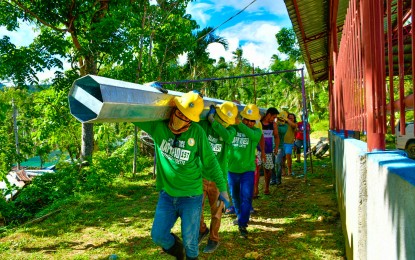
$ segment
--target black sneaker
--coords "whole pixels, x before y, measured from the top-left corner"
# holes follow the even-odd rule
[[[200,245],[204,238],[208,236],[209,232],[209,230],[210,229],[206,228],[205,232],[201,233],[199,232],[198,244]]]
[[[271,187],[272,185],[276,185],[277,184],[276,181],[271,181],[270,183]]]
[[[247,227],[239,227],[240,237],[243,238],[247,239],[248,237],[248,232],[246,228]]]
[[[213,253],[217,248],[219,244],[219,242],[215,241],[209,239],[206,247],[204,248],[203,253]]]

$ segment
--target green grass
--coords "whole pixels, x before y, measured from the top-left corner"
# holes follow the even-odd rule
[[[4,228],[0,236],[0,259],[106,259],[114,253],[121,259],[172,259],[152,242],[150,235],[154,213],[159,193],[155,189],[155,181],[150,174],[151,167],[136,176],[128,178],[118,178],[108,188],[98,192],[80,194],[55,204],[51,209],[44,209],[44,213],[60,208],[61,210],[47,218],[42,222]],[[247,259],[258,254],[261,259],[342,259],[344,255],[344,242],[339,217],[328,220],[332,212],[338,212],[332,184],[332,174],[329,157],[314,161],[314,174],[308,173],[306,181],[302,178],[283,177],[283,186],[271,186],[271,196],[264,196],[261,176],[260,197],[252,203],[257,211],[251,218],[248,229],[250,236],[249,240],[240,239],[237,227],[233,225],[234,216],[223,215],[220,233],[220,246],[214,254],[200,254],[199,259]],[[205,218],[209,224],[209,211],[207,202],[204,210]],[[173,232],[180,234],[180,219],[173,228]],[[296,172],[301,170],[300,165],[295,165]],[[207,241],[202,244],[202,250]]]

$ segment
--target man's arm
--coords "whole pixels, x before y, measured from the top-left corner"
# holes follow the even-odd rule
[[[200,156],[200,160],[203,166],[203,172],[207,175],[207,179],[212,180],[215,182],[220,192],[221,191],[227,191],[227,184],[222,172],[222,170],[220,166],[214,153],[213,152],[208,140],[204,131],[202,129],[203,134],[200,134],[198,140],[198,152]]]
[[[261,155],[261,160],[264,162],[266,162],[265,145],[265,141],[264,136],[262,133],[261,138],[259,144]]]
[[[275,147],[274,148],[274,154],[277,154],[278,152],[278,148],[280,144],[280,139],[278,131],[278,127],[276,123],[274,121],[273,123],[273,131]]]
[[[297,123],[294,122],[287,118],[286,122],[290,125],[289,126],[293,128],[293,129],[297,129]]]
[[[133,124],[137,126],[144,131],[151,135],[157,128],[156,124],[163,121],[149,121],[147,122],[134,122]]]
[[[244,133],[248,138],[257,143],[259,143],[262,136],[262,130],[256,127],[250,128],[244,124],[242,122],[235,126],[238,127],[240,131]]]
[[[236,134],[236,130],[232,127],[228,127],[226,128],[224,127],[219,123],[215,121],[213,121],[212,126],[213,130],[221,137],[226,144],[231,144]]]

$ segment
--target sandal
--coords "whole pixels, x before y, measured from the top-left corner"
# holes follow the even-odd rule
[[[225,214],[235,214],[235,210],[234,206],[229,207],[227,210],[226,208]]]

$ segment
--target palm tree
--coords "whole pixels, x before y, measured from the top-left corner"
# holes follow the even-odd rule
[[[210,58],[209,59],[209,54],[207,51],[208,46],[213,43],[218,43],[224,46],[226,51],[228,47],[228,43],[226,39],[222,37],[216,35],[212,32],[214,31],[212,27],[207,27],[202,30],[197,32],[193,35],[195,40],[191,50],[188,53],[188,58],[187,65],[190,70],[191,76],[194,80],[198,76],[202,75],[208,65],[212,65],[216,61]]]

